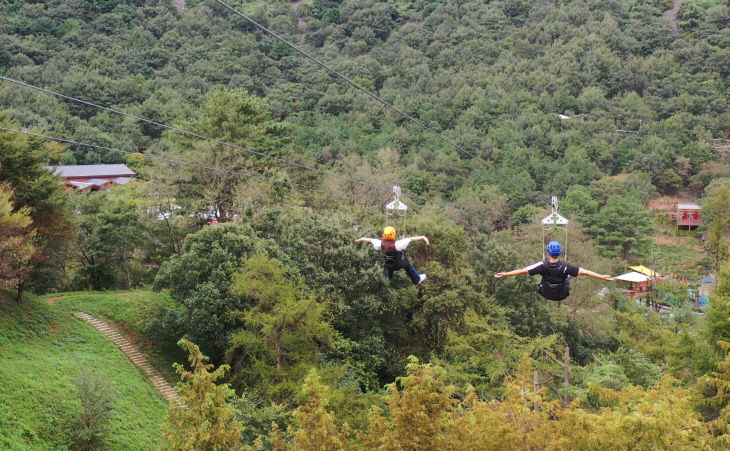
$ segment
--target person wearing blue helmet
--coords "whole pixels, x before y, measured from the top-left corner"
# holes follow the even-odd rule
[[[538,292],[544,297],[549,300],[560,301],[568,297],[569,293],[569,277],[583,275],[608,281],[615,280],[609,275],[602,275],[589,270],[568,264],[559,260],[562,250],[560,243],[556,241],[550,241],[546,247],[546,251],[548,255],[548,259],[544,261],[536,263],[525,268],[515,270],[507,272],[500,272],[495,274],[495,278],[500,278],[521,275],[541,275],[542,279],[538,287]]]

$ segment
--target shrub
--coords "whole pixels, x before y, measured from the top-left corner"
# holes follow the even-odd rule
[[[110,430],[110,424],[113,414],[113,404],[114,396],[106,379],[103,375],[92,372],[87,366],[81,366],[79,375],[75,381],[82,408],[79,416],[72,420],[69,428],[70,442],[71,449],[82,450],[102,449]]]

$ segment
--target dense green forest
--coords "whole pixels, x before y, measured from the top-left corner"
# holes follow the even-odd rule
[[[170,297],[134,329],[182,363],[188,353],[171,350],[178,341],[190,355],[192,367],[177,366],[187,410],[172,408],[162,435],[162,448],[193,449],[212,445],[264,449],[649,449],[675,447],[721,449],[730,441],[728,397],[730,324],[730,251],[726,241],[730,217],[730,1],[682,0],[675,16],[671,1],[421,1],[327,0],[234,2],[230,4],[392,106],[388,107],[214,1],[79,0],[38,2],[0,0],[0,128],[0,165],[0,284],[22,304],[23,294],[148,287]],[[540,260],[544,243],[539,224],[554,194],[570,224],[566,243],[571,263],[603,273],[622,274],[632,262],[652,265],[675,280],[716,274],[717,286],[704,313],[694,309],[686,288],[670,281],[657,286],[647,307],[628,298],[613,284],[580,277],[571,284],[572,296],[560,304],[541,299],[530,277],[494,280],[494,274]],[[409,216],[395,223],[400,235],[426,235],[431,241],[409,246],[408,257],[429,278],[416,288],[401,274],[386,280],[379,255],[354,239],[378,236],[389,221],[383,210],[393,185],[402,185]],[[137,182],[98,192],[67,191],[45,166],[122,162],[137,172]],[[696,199],[703,205],[703,229],[677,237],[665,217],[647,207],[659,195]],[[17,84],[24,83],[106,107],[98,108]],[[199,392],[208,393],[214,408],[195,410]],[[19,314],[0,303],[0,326]],[[0,416],[0,431],[13,429],[15,419]],[[20,345],[22,340],[0,340],[0,350]],[[59,433],[45,440],[71,446]],[[27,132],[68,140],[61,142],[23,134]]]

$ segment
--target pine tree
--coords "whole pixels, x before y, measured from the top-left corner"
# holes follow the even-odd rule
[[[235,393],[227,384],[218,385],[214,382],[223,377],[230,367],[223,365],[211,372],[213,365],[204,363],[209,359],[201,353],[197,345],[183,339],[177,343],[189,352],[189,361],[193,371],[187,371],[181,363],[174,366],[182,381],[178,386],[183,406],[172,405],[168,411],[168,423],[162,427],[162,448],[168,450],[192,451],[203,450],[223,450],[240,449],[242,425],[233,419],[236,410],[225,401]]]
[[[403,388],[399,391],[395,383],[389,386],[388,393],[389,417],[384,417],[376,407],[371,414],[368,433],[359,436],[370,449],[429,450],[444,449],[444,438],[448,425],[448,417],[456,401],[451,397],[452,387],[446,385],[440,368],[429,365],[421,365],[415,357],[411,357],[411,363],[407,366],[408,374],[397,381]]]
[[[652,223],[648,212],[635,195],[614,195],[609,197],[606,204],[595,217],[589,231],[595,234],[595,239],[598,249],[606,256],[618,255],[627,261],[632,253],[644,254],[650,242]]]
[[[78,378],[74,381],[80,398],[82,409],[78,417],[71,422],[69,432],[72,450],[96,450],[104,448],[104,444],[111,431],[111,423],[113,419],[114,395],[107,379],[101,374],[93,372],[86,366],[82,366]]]
[[[710,424],[711,432],[715,435],[717,444],[724,448],[730,447],[730,342],[724,341],[717,342],[726,353],[725,359],[717,364],[718,370],[703,378],[698,383],[698,387],[702,393],[709,393],[713,394],[704,400],[704,404],[716,411],[717,415],[716,419]]]
[[[279,151],[290,139],[286,136],[289,128],[288,124],[271,120],[268,105],[260,99],[251,95],[244,89],[227,90],[223,85],[219,85],[209,91],[206,101],[201,105],[198,117],[178,125],[185,129],[253,150],[262,154],[271,154]],[[195,171],[186,175],[181,175],[184,187],[177,192],[176,196],[179,202],[199,203],[199,206],[213,206],[217,219],[222,222],[231,221],[235,212],[237,187],[242,181],[236,174],[211,171]],[[171,137],[180,149],[194,149],[196,159],[212,166],[225,168],[231,171],[251,172],[255,167],[257,157],[239,149],[196,139],[183,135]],[[202,203],[200,197],[205,199]]]
[[[236,295],[249,297],[256,302],[254,307],[239,314],[246,327],[235,334],[231,340],[232,345],[227,356],[240,362],[249,384],[267,383],[269,389],[278,392],[271,386],[301,374],[298,380],[289,382],[298,385],[308,369],[303,369],[314,363],[319,347],[329,345],[331,337],[331,326],[322,318],[323,306],[312,297],[304,294],[303,288],[288,276],[282,263],[263,254],[258,254],[245,261],[240,272],[234,274],[231,292]],[[244,368],[244,358],[249,358],[255,363],[248,368]],[[293,369],[294,365],[299,365],[299,372]]]
[[[345,433],[339,431],[334,422],[334,415],[326,409],[327,400],[325,394],[326,387],[320,381],[316,371],[312,370],[305,381],[303,389],[303,393],[307,398],[306,402],[296,410],[294,414],[298,426],[296,429],[289,427],[288,434],[293,440],[293,449],[307,451],[323,451],[344,449],[347,442]],[[348,430],[346,424],[344,430]]]

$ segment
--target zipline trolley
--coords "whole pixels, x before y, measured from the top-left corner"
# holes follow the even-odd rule
[[[565,238],[563,246],[564,252],[564,260],[567,260],[568,236],[568,227],[569,221],[558,213],[558,201],[557,196],[552,196],[551,201],[552,213],[546,217],[542,219],[542,249],[543,261],[546,258],[545,249],[547,241],[554,239],[558,234],[564,231]],[[548,239],[546,241],[546,235]]]
[[[389,224],[394,224],[402,221],[401,232],[400,230],[401,235],[405,234],[407,214],[408,206],[399,200],[401,193],[401,186],[393,186],[393,191],[394,199],[385,205],[386,219]]]

